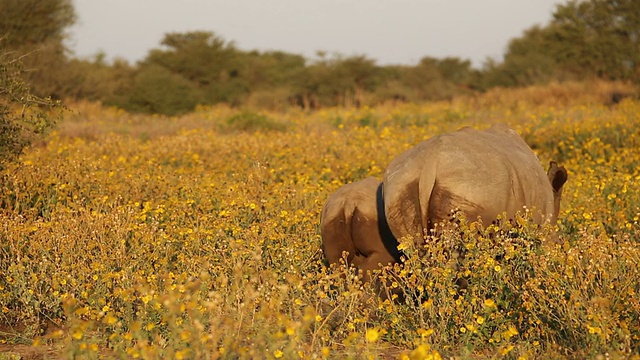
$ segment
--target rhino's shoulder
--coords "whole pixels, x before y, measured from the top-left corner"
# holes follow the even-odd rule
[[[494,136],[501,139],[508,139],[511,141],[509,143],[505,143],[505,145],[516,145],[521,148],[529,150],[531,149],[528,145],[520,135],[520,134],[508,125],[503,123],[496,123],[486,130],[486,133]]]
[[[508,125],[504,123],[495,123],[488,129],[486,131],[491,133],[502,134],[506,134],[512,136],[514,135],[519,137],[519,134],[512,128]]]

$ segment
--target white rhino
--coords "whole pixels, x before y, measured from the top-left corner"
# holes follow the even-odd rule
[[[449,221],[454,210],[462,212],[469,221],[481,220],[486,225],[505,212],[510,218],[525,207],[533,211],[534,220],[539,224],[555,224],[559,210],[562,188],[567,179],[567,171],[553,162],[546,175],[537,157],[515,131],[502,124],[498,124],[485,131],[464,128],[456,132],[442,135],[426,140],[396,157],[385,171],[383,183],[373,177],[343,186],[328,198],[322,212],[320,225],[325,257],[329,264],[339,263],[346,251],[346,262],[361,270],[364,282],[369,279],[367,272],[388,264],[401,261],[402,253],[398,251],[396,239],[411,235],[415,239],[425,239],[437,223]]]
[[[379,264],[385,265],[399,261],[399,257],[396,240],[392,236],[388,228],[384,228],[384,216],[379,217],[379,212],[383,212],[384,206],[381,191],[381,182],[373,177],[369,177],[360,181],[344,185],[329,197],[323,208],[320,226],[325,258],[329,264],[339,263],[346,251],[346,262],[362,271],[363,282],[369,280],[369,271],[379,268]]]
[[[539,224],[555,224],[559,213],[562,188],[567,179],[567,171],[552,161],[546,174],[536,155],[518,134],[505,124],[496,124],[484,132],[467,127],[452,133],[440,135],[424,141],[394,158],[385,171],[383,182],[386,219],[393,234],[397,239],[408,236],[418,239],[425,239],[438,223],[447,223],[454,211],[462,212],[468,221],[480,220],[485,226],[493,222],[504,213],[511,219],[525,207],[531,211],[534,221]]]

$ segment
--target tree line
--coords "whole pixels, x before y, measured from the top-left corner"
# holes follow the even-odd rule
[[[369,105],[387,102],[418,102],[450,99],[459,95],[485,91],[494,87],[512,87],[546,83],[552,81],[579,80],[595,78],[626,81],[638,84],[640,77],[640,2],[635,0],[576,0],[557,5],[549,24],[532,27],[510,42],[501,61],[488,59],[480,69],[473,68],[469,60],[454,57],[446,58],[423,57],[416,65],[379,65],[367,56],[344,56],[319,53],[316,59],[308,59],[300,55],[279,51],[245,51],[212,32],[202,31],[166,34],[158,47],[149,51],[144,59],[133,65],[121,59],[107,63],[105,54],[98,54],[90,59],[75,58],[64,45],[65,30],[76,21],[72,0],[3,0],[0,4],[0,53],[12,53],[24,62],[24,77],[35,95],[60,99],[86,99],[120,107],[129,111],[173,115],[191,111],[198,105],[224,103],[234,106],[248,106],[274,109],[291,105],[309,108]]]

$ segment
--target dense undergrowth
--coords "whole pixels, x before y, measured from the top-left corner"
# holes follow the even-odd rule
[[[441,103],[353,109],[328,109],[308,113],[292,109],[284,113],[244,112],[222,107],[205,108],[178,118],[134,115],[92,104],[76,104],[56,132],[3,171],[0,198],[0,335],[5,345],[25,344],[55,357],[200,358],[435,358],[457,356],[464,358],[532,358],[637,357],[640,352],[640,192],[640,103],[631,99],[607,106],[596,96],[575,96],[574,89],[560,88],[491,93],[480,98]],[[569,172],[558,227],[560,246],[547,242],[545,232],[526,225],[488,237],[469,223],[430,246],[421,259],[409,243],[402,243],[409,258],[403,269],[397,268],[389,284],[406,292],[405,302],[382,301],[343,268],[328,270],[323,264],[318,227],[320,210],[328,195],[345,183],[380,174],[393,157],[423,139],[468,125],[483,129],[498,121],[513,126],[536,152],[545,168],[552,159],[562,162]],[[463,291],[455,283],[463,277],[468,285]],[[451,255],[463,249],[464,258]]]

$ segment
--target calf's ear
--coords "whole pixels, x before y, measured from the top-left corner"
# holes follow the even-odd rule
[[[551,161],[549,169],[547,173],[550,182],[555,193],[560,193],[564,184],[568,180],[568,175],[566,170],[563,166],[559,166],[555,161]]]

